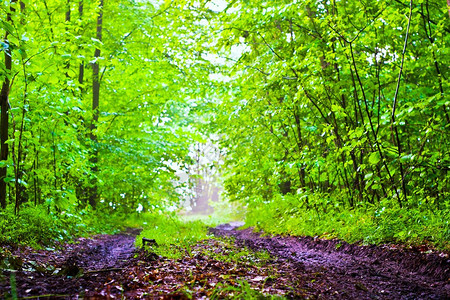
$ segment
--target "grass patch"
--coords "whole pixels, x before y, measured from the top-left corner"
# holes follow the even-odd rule
[[[251,265],[249,266],[263,267],[268,265],[273,261],[273,257],[266,251],[255,251],[245,247],[237,247],[234,243],[234,238],[223,238],[214,238],[214,240],[200,241],[197,245],[195,254],[200,254],[211,259],[225,263]],[[211,251],[211,243],[215,246],[216,251]],[[220,252],[216,250],[220,248]]]
[[[397,243],[415,246],[428,245],[439,250],[450,251],[450,216],[449,209],[432,210],[425,206],[413,205],[403,208],[396,207],[390,203],[383,202],[371,206],[359,207],[349,210],[342,207],[326,207],[317,205],[309,209],[299,206],[299,201],[293,196],[280,200],[250,208],[246,218],[246,226],[253,226],[272,234],[288,234],[300,236],[318,236],[324,238],[338,238],[351,243],[359,242],[365,244]]]
[[[195,245],[199,241],[208,238],[207,231],[207,225],[200,220],[192,221],[184,221],[175,216],[159,215],[146,213],[141,216],[143,230],[136,240],[136,247],[142,247],[142,238],[154,239],[158,245],[152,247],[156,254],[169,258],[178,258],[182,257],[185,251],[190,251],[191,246]]]
[[[230,299],[287,299],[283,297],[276,295],[266,295],[257,290],[253,289],[250,285],[246,280],[239,280],[233,285],[226,283],[219,283],[214,289],[211,296],[211,299],[225,299],[223,298]]]

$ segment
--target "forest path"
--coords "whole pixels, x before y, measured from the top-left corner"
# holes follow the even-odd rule
[[[83,297],[86,292],[99,291],[103,290],[103,283],[128,266],[136,251],[134,244],[136,237],[142,230],[136,229],[128,229],[123,233],[112,235],[97,235],[90,238],[79,238],[74,244],[65,244],[61,250],[36,250],[29,247],[19,247],[10,251],[14,254],[15,259],[12,263],[14,269],[19,269],[14,272],[3,272],[4,277],[0,276],[0,299],[7,298],[14,293],[20,298],[27,299],[43,298],[58,299],[75,298]]]
[[[89,239],[81,238],[74,244],[67,244],[61,251],[35,250],[28,247],[10,249],[16,259],[10,263],[18,271],[3,270],[0,274],[0,298],[10,298],[15,293],[19,299],[78,299],[83,298],[108,299],[200,299],[235,297],[239,299],[257,298],[263,294],[282,295],[287,298],[300,299],[450,299],[449,262],[447,254],[433,252],[424,254],[416,250],[394,249],[374,246],[362,247],[338,241],[330,241],[307,238],[261,236],[250,229],[236,230],[242,223],[230,223],[211,228],[210,232],[218,237],[202,241],[187,249],[182,249],[181,257],[177,259],[163,258],[151,252],[151,248],[136,250],[134,246],[135,237],[139,234],[139,230],[131,230],[115,235],[99,235]]]
[[[417,249],[404,249],[386,246],[365,246],[351,245],[345,242],[334,240],[322,240],[309,237],[272,236],[264,236],[259,233],[255,233],[251,228],[243,230],[236,230],[241,224],[222,224],[209,230],[216,236],[234,237],[238,245],[246,246],[254,250],[267,250],[274,256],[284,258],[302,264],[304,271],[304,276],[309,277],[313,276],[318,288],[327,287],[319,292],[323,298],[384,299],[450,299],[450,261],[447,254],[428,251],[422,252]]]

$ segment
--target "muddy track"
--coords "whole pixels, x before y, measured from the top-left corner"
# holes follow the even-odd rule
[[[104,235],[100,236],[96,239],[83,239],[81,243],[70,246],[65,250],[71,253],[65,256],[67,257],[63,263],[63,267],[68,267],[73,266],[80,269],[80,272],[90,272],[124,267],[129,259],[135,252],[134,244],[136,236],[139,232],[135,230],[129,230],[126,232],[121,234],[111,235]]]
[[[12,274],[15,281],[15,289],[18,297],[31,299],[38,296],[53,299],[69,299],[73,295],[80,295],[82,298],[84,293],[102,289],[104,282],[130,264],[135,251],[134,242],[140,230],[130,229],[120,234],[112,235],[98,235],[90,239],[82,238],[78,239],[76,243],[67,245],[59,251],[43,250],[34,250],[28,247],[19,247],[12,252],[20,259],[18,270]],[[0,282],[0,299],[11,294],[11,272],[4,272],[5,277]]]
[[[0,299],[12,297],[14,289],[19,298],[32,299],[42,298],[51,299],[109,298],[128,299],[196,299],[200,298],[209,299],[215,293],[221,297],[233,296],[232,289],[220,291],[217,287],[239,288],[240,282],[245,281],[255,290],[265,295],[281,295],[290,299],[450,299],[449,262],[448,253],[427,253],[384,246],[379,247],[350,245],[342,241],[317,239],[306,237],[261,236],[250,229],[236,230],[242,224],[224,224],[209,230],[218,237],[234,237],[235,241],[212,239],[200,242],[178,259],[167,259],[142,249],[136,251],[133,244],[139,230],[132,230],[116,235],[99,235],[89,239],[80,239],[74,244],[68,244],[60,251],[44,250],[35,250],[28,247],[7,248],[16,257],[15,266],[4,270],[0,274]],[[251,259],[236,259],[244,246],[256,251],[266,250],[273,254],[263,264],[250,254]],[[229,260],[217,257],[235,257]]]
[[[235,228],[241,224],[225,224],[209,230],[216,236],[234,237],[237,243],[251,248],[255,250],[268,250],[272,255],[288,259],[302,265],[304,269],[304,276],[311,279],[316,287],[321,292],[317,295],[326,299],[450,299],[450,262],[448,254],[438,253],[422,253],[416,250],[393,249],[386,246],[381,247],[371,246],[358,246],[335,240],[322,240],[309,237],[299,237],[263,236],[259,233],[254,233],[252,229],[239,230]]]

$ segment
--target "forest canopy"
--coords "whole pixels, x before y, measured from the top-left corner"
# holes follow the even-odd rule
[[[194,188],[200,173],[194,170],[193,145],[217,142],[219,158],[203,167],[217,170],[223,189],[222,198],[238,202],[247,209],[246,223],[276,232],[338,236],[351,240],[366,239],[370,242],[417,239],[438,244],[449,240],[450,170],[450,122],[449,73],[450,11],[444,0],[357,1],[351,0],[204,1],[86,0],[9,0],[0,2],[0,29],[2,58],[0,62],[1,104],[0,202],[3,215],[20,214],[20,209],[38,207],[57,216],[68,211],[74,214],[91,210],[133,212],[139,207],[145,211],[158,212],[181,205],[186,198],[186,188]],[[179,172],[189,173],[194,180],[181,182]]]

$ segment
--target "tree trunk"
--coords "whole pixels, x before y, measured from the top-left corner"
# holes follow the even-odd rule
[[[97,128],[97,126],[99,115],[98,109],[99,105],[100,87],[99,66],[98,59],[101,53],[99,48],[97,48],[94,53],[93,74],[93,103],[92,101],[93,119],[90,128],[90,137],[93,147],[93,153],[91,159],[93,178],[90,196],[89,197],[89,202],[92,207],[95,208],[98,201],[97,173],[98,173],[98,140],[95,131]],[[102,29],[103,7],[103,0],[100,0],[99,7],[99,13],[97,19],[96,37],[100,42],[102,39]]]
[[[9,121],[8,117],[10,84],[11,84],[10,79],[12,67],[12,60],[11,56],[12,54],[8,38],[9,32],[6,30],[4,38],[4,44],[9,47],[4,50],[5,54],[5,63],[6,75],[1,88],[0,97],[1,116],[0,117],[0,160],[4,162],[4,165],[0,169],[0,204],[3,209],[6,207],[6,190],[7,184],[5,180],[7,173],[7,167],[6,162],[8,158],[8,144],[6,144],[8,137]],[[10,6],[11,13],[15,12],[13,5],[17,0],[12,0]],[[10,13],[8,13],[6,21],[8,23],[10,23],[12,19]]]
[[[83,94],[83,88],[82,90],[81,86],[84,82],[84,65],[82,61],[79,66],[79,74],[78,81],[80,85],[81,94],[82,92]],[[82,21],[83,13],[83,0],[79,1],[78,12],[79,10],[79,20]]]

